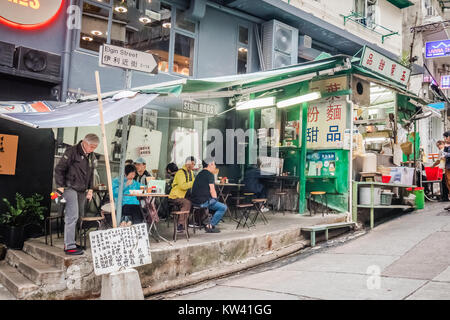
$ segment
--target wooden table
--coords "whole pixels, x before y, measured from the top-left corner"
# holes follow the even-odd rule
[[[136,194],[127,194],[123,196],[135,197],[145,199],[145,204],[148,212],[143,211],[143,217],[148,226],[148,215],[150,211],[150,205],[155,202],[156,198],[160,198],[160,199],[170,197],[166,194],[146,193],[140,193]],[[148,232],[158,243],[160,239],[166,242],[171,245],[173,245],[172,243],[163,237],[159,234],[155,220],[151,219],[152,223],[148,227]],[[156,214],[158,214],[161,206],[161,201],[156,208]]]

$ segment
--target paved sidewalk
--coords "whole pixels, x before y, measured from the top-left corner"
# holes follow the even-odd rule
[[[371,231],[356,239],[334,247],[316,249],[314,255],[302,254],[288,258],[265,267],[252,270],[236,276],[208,283],[188,290],[172,293],[165,298],[172,299],[182,299],[203,300],[220,299],[229,300],[253,299],[262,300],[293,299],[297,300],[312,299],[450,299],[450,213],[444,210],[442,203],[427,203],[426,209],[401,216],[377,226]]]

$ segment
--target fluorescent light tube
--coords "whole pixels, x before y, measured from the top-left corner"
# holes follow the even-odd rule
[[[243,102],[238,102],[236,105],[236,110],[243,110],[247,109],[258,108],[267,107],[275,105],[275,97],[267,97],[265,98],[253,99]]]
[[[320,92],[313,92],[303,95],[299,96],[289,99],[278,102],[277,105],[278,108],[283,108],[314,100],[322,98]]]

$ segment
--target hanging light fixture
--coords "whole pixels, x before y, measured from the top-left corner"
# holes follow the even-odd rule
[[[140,22],[144,24],[150,23],[151,21],[151,20],[148,16],[144,15],[145,16],[141,16],[139,19]]]
[[[104,33],[103,32],[96,30],[92,30],[91,33],[92,35],[96,36],[100,36]]]
[[[128,11],[125,1],[126,0],[122,0],[119,5],[117,5],[114,9],[115,11],[120,13],[124,13]]]
[[[82,39],[84,41],[92,42],[93,40],[93,38],[89,36],[83,36]]]
[[[237,102],[236,106],[236,110],[243,110],[256,108],[260,108],[272,106],[275,104],[275,97],[268,97],[264,98],[252,99],[247,101],[241,102]]]
[[[299,96],[278,102],[277,105],[278,108],[283,108],[302,103],[319,99],[321,98],[321,93],[319,92],[313,92],[303,95]]]
[[[163,28],[171,28],[171,23],[169,22],[164,23],[162,24]]]

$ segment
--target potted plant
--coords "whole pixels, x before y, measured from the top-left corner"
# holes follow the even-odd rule
[[[43,199],[43,195],[35,194],[25,199],[21,194],[16,193],[16,206],[14,206],[4,197],[3,201],[6,205],[6,211],[0,214],[0,224],[3,228],[3,236],[5,243],[9,248],[16,249],[22,249],[24,241],[24,227],[33,223],[42,221],[44,218],[44,212],[47,207],[41,206],[41,202]]]

